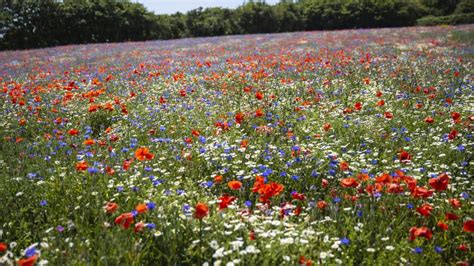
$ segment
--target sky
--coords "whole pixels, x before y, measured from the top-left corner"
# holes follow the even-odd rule
[[[178,12],[184,13],[190,10],[200,7],[206,8],[207,7],[214,7],[235,8],[243,4],[244,0],[132,0],[132,2],[138,2],[143,4],[149,11],[153,11],[156,14],[172,14]],[[278,0],[266,0],[266,3],[270,4],[274,4],[280,1]]]

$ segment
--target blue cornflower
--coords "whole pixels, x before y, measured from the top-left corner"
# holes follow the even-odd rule
[[[199,138],[198,138],[201,143],[204,144],[206,143],[206,138],[203,136],[199,136]]]
[[[347,238],[345,237],[340,240],[341,242],[341,244],[345,245],[349,245],[350,244],[350,240]]]
[[[40,206],[46,206],[47,205],[47,201],[45,200],[41,200],[40,202]]]
[[[146,226],[148,229],[155,229],[156,228],[156,224],[152,223],[147,223]]]
[[[415,247],[413,251],[414,253],[421,254],[423,251],[424,250],[420,247]]]
[[[94,167],[90,167],[86,170],[91,174],[95,174],[99,172],[100,171],[96,168]]]
[[[186,204],[184,204],[183,207],[183,211],[185,214],[190,212],[190,207],[191,209],[190,205]]]
[[[148,209],[151,210],[155,209],[156,208],[156,204],[153,202],[149,202],[146,204]]]
[[[33,256],[36,255],[37,252],[35,247],[32,247],[28,248],[25,252],[25,257],[27,257],[28,258]]]

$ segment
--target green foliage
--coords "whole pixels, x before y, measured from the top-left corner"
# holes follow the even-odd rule
[[[112,114],[108,112],[102,111],[98,111],[100,112],[96,112],[90,113],[86,119],[86,124],[91,127],[93,137],[97,137],[109,127],[113,124],[112,118]]]
[[[456,42],[460,43],[464,43],[469,45],[474,46],[474,32],[472,31],[455,30],[450,32],[450,39]]]
[[[424,17],[416,21],[416,24],[422,26],[446,25],[450,25],[467,24],[474,23],[474,13],[470,13],[466,14],[453,14],[455,15],[437,17],[431,16]]]
[[[275,11],[272,7],[264,3],[253,3],[251,2],[247,4],[238,8],[235,12],[236,17],[238,22],[239,29],[239,33],[245,34],[246,33],[269,33],[278,31],[278,25]]]
[[[456,8],[460,0],[421,0],[421,2],[427,9],[430,15],[437,16],[442,16],[451,14]]]
[[[261,1],[250,1],[236,9],[214,8],[198,8],[184,14],[178,13],[171,15],[156,15],[150,12],[141,4],[123,0],[26,0],[22,1],[10,0],[0,0],[1,8],[0,13],[0,50],[11,49],[25,49],[70,44],[136,41],[190,37],[261,33],[286,32],[306,30],[314,30],[411,26],[416,24],[417,20],[425,16],[444,16],[452,14],[472,13],[474,9],[474,2],[470,0],[317,0],[283,1],[273,6]],[[469,23],[468,16],[455,16],[451,19],[443,18],[423,18],[420,25],[435,25],[441,23],[452,24]]]
[[[470,13],[474,13],[474,1],[470,0],[461,0],[457,6],[454,12],[455,14]]]

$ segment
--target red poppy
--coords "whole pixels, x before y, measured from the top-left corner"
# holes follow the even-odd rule
[[[252,192],[254,192],[254,193],[259,191],[260,189],[264,184],[264,177],[262,176],[256,176],[256,181],[254,182],[254,186],[252,188]]]
[[[326,179],[322,179],[321,184],[321,185],[323,188],[327,188],[328,184],[329,186],[329,181]]]
[[[304,201],[306,198],[307,197],[303,194],[297,192],[293,192],[295,193],[292,193],[292,198],[296,200]]]
[[[360,173],[355,177],[361,181],[365,181],[369,180],[370,176],[369,178],[369,175],[361,173]]]
[[[434,119],[431,117],[426,117],[424,121],[425,121],[425,122],[430,124],[434,122]]]
[[[106,166],[106,172],[108,175],[113,176],[115,172],[115,170],[109,166]]]
[[[262,100],[264,96],[263,93],[259,92],[257,92],[256,91],[255,96],[258,100]]]
[[[384,114],[385,118],[389,119],[389,120],[393,118],[393,114],[390,112],[385,112]]]
[[[460,244],[458,247],[458,250],[465,252],[469,250],[469,247],[468,246],[464,244]]]
[[[349,164],[347,162],[343,161],[339,163],[339,167],[341,171],[345,171],[349,170]]]
[[[449,226],[445,223],[441,221],[440,220],[437,224],[438,227],[443,230],[446,231],[449,229]]]
[[[120,226],[124,229],[128,229],[133,222],[134,218],[132,213],[124,213],[115,218],[115,224],[119,225]]]
[[[455,123],[459,123],[461,118],[461,117],[460,113],[456,112],[452,112],[451,115],[451,117]]]
[[[358,103],[355,103],[354,108],[356,110],[361,110],[362,108],[362,104],[360,102],[356,102]]]
[[[384,173],[380,175],[375,178],[376,183],[385,184],[393,183],[392,182],[392,178],[388,173]]]
[[[305,256],[300,256],[299,259],[299,261],[298,261],[300,265],[305,266],[311,266],[313,263],[313,261],[304,257]]]
[[[445,215],[446,220],[458,220],[460,217],[457,215],[453,213],[447,212]]]
[[[89,106],[88,111],[89,112],[94,112],[98,111],[101,107],[102,106],[98,105],[93,104]]]
[[[162,96],[161,95],[159,100],[160,104],[164,104],[168,101]]]
[[[226,195],[228,194],[225,194],[218,198],[219,202],[218,201],[219,206],[219,210],[221,210],[227,208],[236,198],[237,197]]]
[[[280,184],[275,182],[272,182],[268,184],[263,184],[263,183],[259,186],[257,191],[260,195],[260,196],[259,200],[264,203],[269,203],[270,198],[280,194],[284,189],[284,186]],[[254,183],[254,187],[255,189],[255,185]]]
[[[8,247],[8,245],[6,243],[2,242],[0,242],[0,253],[3,253],[7,251]]]
[[[133,159],[126,159],[128,160],[124,160],[122,167],[124,171],[125,169],[125,171],[128,170],[130,168],[131,164],[133,161]]]
[[[353,178],[346,178],[341,180],[341,185],[344,187],[354,187],[354,188],[358,186],[359,185],[357,181]]]
[[[467,232],[474,233],[474,220],[469,220],[465,222],[463,226],[463,231]]]
[[[417,208],[417,212],[421,214],[421,215],[426,217],[430,215],[432,210],[433,210],[433,208],[430,204],[426,203],[421,206]]]
[[[214,182],[217,183],[218,183],[222,182],[223,178],[224,177],[220,175],[216,175],[214,178]]]
[[[256,236],[254,231],[253,230],[249,232],[249,240],[253,241],[254,240],[256,239]]]
[[[75,167],[77,171],[83,171],[87,170],[88,166],[88,165],[86,161],[82,161],[75,164],[77,165]]]
[[[323,130],[326,132],[330,130],[332,126],[330,125],[332,124],[327,123],[323,125]]]
[[[205,217],[209,214],[209,208],[207,204],[199,202],[200,203],[197,203],[195,207],[194,218],[198,219],[202,219]]]
[[[343,110],[343,114],[349,114],[353,113],[353,109],[351,108],[346,108]]]
[[[402,193],[404,190],[402,186],[400,184],[396,183],[392,183],[387,185],[387,191],[388,193],[397,194]]]
[[[457,208],[461,207],[461,202],[457,199],[449,199],[449,202],[454,209],[459,209]]]
[[[75,135],[79,134],[79,130],[75,129],[70,129],[68,132],[68,134],[72,136]]]
[[[134,227],[134,233],[137,233],[143,231],[144,227],[145,227],[145,223],[143,221],[139,221],[141,222],[136,223]]]
[[[240,181],[233,180],[233,181],[228,182],[228,187],[233,190],[239,190],[241,188],[242,184]]]
[[[240,143],[241,148],[247,148],[248,144],[248,140],[247,139],[243,139]]]
[[[381,100],[377,102],[376,105],[377,106],[384,106],[385,105],[385,101],[383,100]]]
[[[434,190],[429,190],[424,187],[415,187],[412,192],[412,196],[416,198],[427,198],[431,196],[432,196]]]
[[[198,130],[192,129],[191,132],[192,135],[196,137],[199,137],[200,136],[200,132]]]
[[[328,205],[325,201],[321,200],[317,202],[317,208],[320,209],[325,209],[327,206]]]
[[[264,116],[265,115],[264,111],[260,108],[258,108],[255,112],[255,116],[258,117]]]
[[[37,255],[33,255],[28,258],[22,258],[17,262],[18,264],[18,266],[32,266],[36,263],[37,259]]]
[[[138,204],[135,208],[136,211],[140,214],[145,213],[148,209],[148,208],[146,204],[142,203],[143,204]]]
[[[106,213],[110,214],[115,212],[118,208],[119,207],[118,204],[117,204],[113,202],[109,202],[104,206],[104,211],[105,209]]]
[[[149,149],[145,147],[139,147],[135,152],[135,158],[136,158],[141,161],[146,160],[152,160],[154,158],[154,154],[149,152]]]
[[[243,122],[244,118],[244,114],[240,112],[236,114],[235,117],[235,121],[237,124],[241,124]]]
[[[429,181],[429,185],[433,188],[438,191],[443,191],[447,189],[450,177],[445,173],[441,174],[438,177],[430,179]]]
[[[95,140],[93,139],[88,139],[84,141],[83,144],[89,146],[95,144]]]
[[[432,232],[429,228],[425,227],[416,228],[418,227],[411,227],[409,233],[410,231],[410,235],[409,240],[412,241],[419,237],[423,237],[429,240],[432,238]]]
[[[401,163],[402,161],[402,163],[409,162],[411,159],[411,155],[407,152],[403,150],[400,153],[399,158]]]
[[[450,140],[454,140],[457,136],[458,135],[458,131],[454,129],[452,129],[448,135],[448,139]]]

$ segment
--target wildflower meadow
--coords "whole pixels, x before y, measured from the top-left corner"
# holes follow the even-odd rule
[[[472,265],[474,261],[474,167],[473,163],[474,93],[473,71],[474,55],[474,25],[283,33],[108,44],[73,45],[33,50],[0,52],[0,265],[418,265]]]

